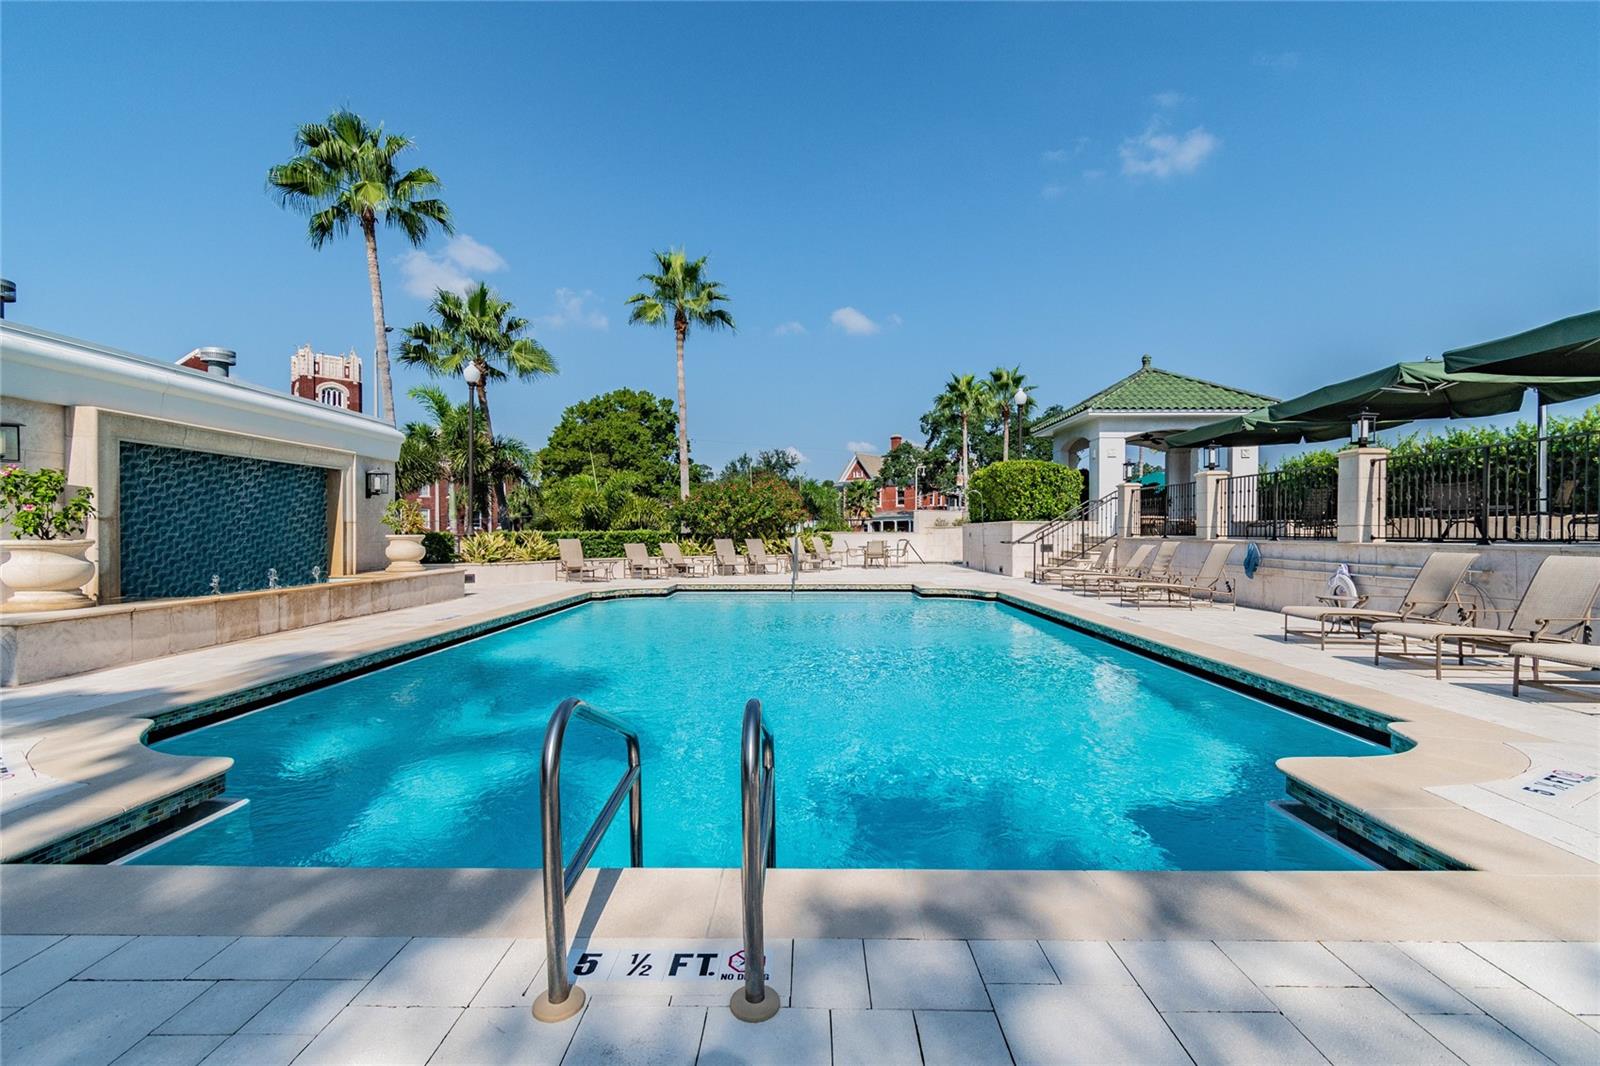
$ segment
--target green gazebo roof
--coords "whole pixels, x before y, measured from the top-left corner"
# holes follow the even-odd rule
[[[1154,367],[1150,356],[1144,355],[1140,369],[1050,418],[1031,427],[1030,433],[1035,435],[1088,410],[1109,411],[1171,411],[1175,412],[1248,411],[1273,403],[1276,398],[1242,390]]]

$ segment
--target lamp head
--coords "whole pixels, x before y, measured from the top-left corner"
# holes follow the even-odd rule
[[[470,386],[476,386],[482,381],[483,375],[476,363],[469,362],[465,367],[463,371],[463,377],[466,383]]]

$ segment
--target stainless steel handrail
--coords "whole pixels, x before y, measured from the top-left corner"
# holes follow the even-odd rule
[[[772,1018],[779,1009],[779,996],[765,983],[764,926],[764,890],[766,869],[775,864],[776,844],[775,820],[774,747],[772,733],[764,726],[761,701],[751,698],[744,709],[741,750],[742,894],[745,984],[734,992],[729,1008],[740,1020],[757,1022]]]
[[[638,735],[614,717],[575,698],[567,698],[558,707],[548,722],[542,751],[540,789],[541,819],[543,835],[543,882],[545,913],[547,991],[537,998],[532,1007],[535,1019],[548,1022],[562,1021],[580,1011],[586,998],[581,988],[574,986],[568,977],[565,908],[567,898],[619,810],[625,795],[629,801],[631,864],[635,867],[643,866],[642,841],[641,764]],[[563,866],[560,784],[561,755],[566,727],[575,716],[620,734],[626,741],[627,768],[580,844],[570,863]]]

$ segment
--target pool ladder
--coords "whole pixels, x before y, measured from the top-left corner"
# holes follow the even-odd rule
[[[548,723],[542,750],[540,788],[545,916],[547,989],[533,1002],[532,1013],[538,1021],[559,1022],[581,1011],[586,997],[582,989],[571,982],[567,968],[566,901],[627,796],[629,802],[631,866],[642,867],[641,759],[637,734],[615,717],[572,697],[560,704]],[[776,842],[775,825],[774,742],[764,723],[760,700],[751,698],[745,706],[741,742],[741,866],[745,979],[730,1001],[730,1010],[741,1020],[757,1022],[773,1017],[780,1007],[779,996],[765,983],[764,924],[765,869],[775,864]],[[627,768],[581,842],[571,862],[563,865],[559,771],[566,727],[576,716],[622,735],[626,745]]]

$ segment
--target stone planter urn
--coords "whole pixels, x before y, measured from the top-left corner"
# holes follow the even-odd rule
[[[32,612],[71,609],[91,606],[96,602],[81,589],[95,577],[96,565],[85,558],[86,551],[94,542],[90,540],[0,540],[0,552],[9,553],[9,557],[0,567],[0,579],[11,591],[11,597],[0,608],[7,612]]]
[[[422,562],[427,552],[423,545],[423,535],[409,535],[391,534],[386,537],[387,542],[385,552],[386,556],[390,561],[386,568],[386,572],[415,572],[424,570]]]

